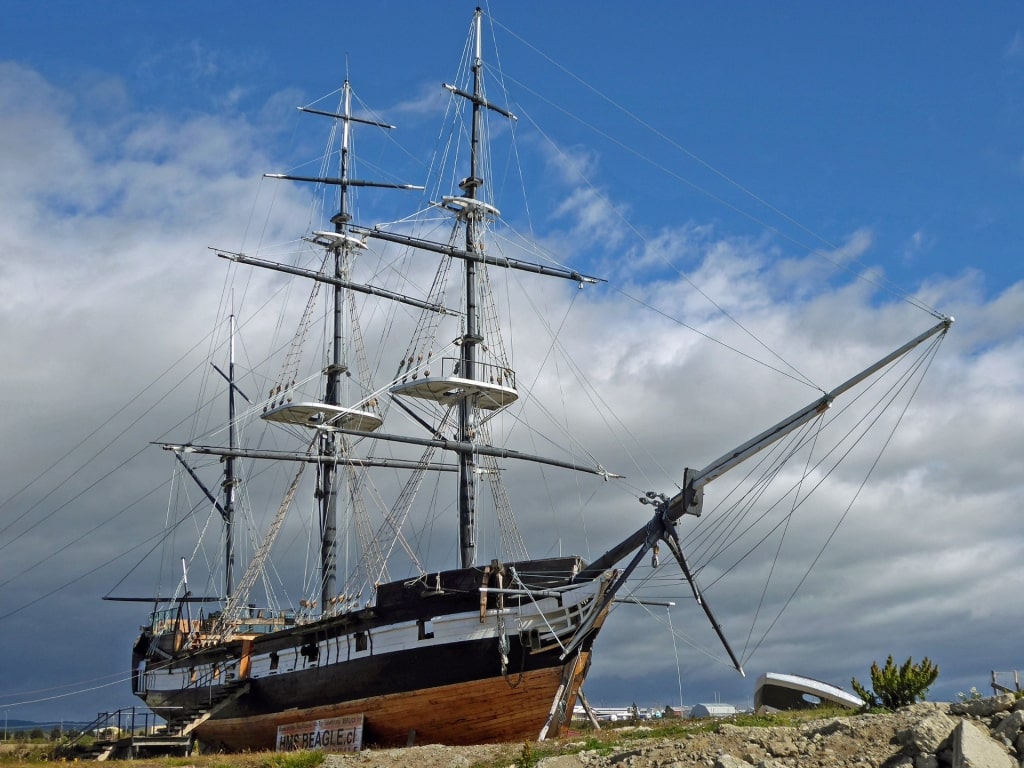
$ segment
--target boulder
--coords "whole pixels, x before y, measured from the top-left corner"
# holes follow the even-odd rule
[[[1015,741],[1019,732],[1024,728],[1024,710],[1016,710],[1004,718],[993,728],[992,735],[996,738],[1006,738],[1011,744]]]
[[[1010,756],[1002,746],[991,738],[987,730],[968,720],[962,720],[953,732],[953,755],[952,768],[1019,768],[1016,760]]]
[[[715,759],[714,768],[754,768],[751,764],[741,759],[728,755],[722,755]]]
[[[983,718],[991,717],[998,712],[1004,712],[1012,710],[1016,702],[1014,694],[1003,694],[993,697],[954,703],[950,707],[950,713]]]
[[[561,755],[543,758],[537,762],[537,768],[579,768],[585,764],[580,758],[579,754],[570,754],[568,755]]]
[[[934,754],[939,751],[940,747],[951,735],[957,725],[957,721],[941,712],[936,712],[929,715],[909,728],[898,733],[897,738],[900,744],[911,746],[916,753]]]

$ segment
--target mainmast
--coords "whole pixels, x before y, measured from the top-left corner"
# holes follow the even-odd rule
[[[328,461],[322,468],[320,493],[321,505],[321,611],[325,610],[336,592],[337,546],[338,463]],[[342,357],[342,319],[344,308],[344,295],[341,287],[335,283],[333,287],[333,335],[331,361],[326,371],[325,404],[335,406],[341,405],[340,394],[341,377],[345,369]],[[342,136],[339,176],[339,212],[331,219],[337,234],[343,235],[351,217],[348,211],[348,155],[349,151],[351,90],[347,77],[343,86]],[[320,436],[321,454],[331,457],[338,457],[341,440],[333,430],[323,430]],[[332,249],[334,262],[334,275],[340,281],[343,276],[343,257],[347,252],[344,238],[339,238],[339,246]]]
[[[322,459],[317,491],[320,501],[320,521],[321,611],[325,611],[337,593],[337,516],[339,500],[339,467],[348,464],[345,456],[347,439],[339,429],[345,426],[354,429],[374,431],[383,421],[367,403],[351,407],[343,404],[342,381],[350,369],[344,355],[344,316],[347,290],[357,290],[419,305],[423,304],[385,291],[352,283],[349,274],[353,253],[366,248],[365,242],[350,232],[349,189],[353,187],[372,187],[417,190],[417,186],[353,179],[349,177],[351,124],[357,123],[390,130],[392,125],[354,116],[351,112],[351,87],[347,77],[343,85],[341,114],[303,107],[299,110],[340,120],[342,124],[339,176],[335,177],[313,177],[284,174],[265,174],[272,178],[339,186],[339,210],[331,219],[335,231],[315,231],[309,241],[326,249],[333,261],[333,275],[320,274],[247,257],[242,254],[218,254],[233,260],[303,276],[331,286],[333,328],[330,360],[323,372],[327,380],[323,401],[293,403],[290,398],[264,412],[263,419],[318,429],[319,455]]]

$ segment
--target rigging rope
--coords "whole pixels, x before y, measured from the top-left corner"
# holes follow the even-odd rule
[[[306,467],[306,462],[300,462],[298,468],[269,529],[256,555],[251,559],[241,580],[233,595],[228,596],[228,601],[215,632],[220,635],[221,642],[230,639],[234,625],[241,617],[241,613],[248,601],[250,591],[263,571],[271,549],[280,531],[298,488],[299,482]],[[318,436],[314,436],[307,449],[306,454],[310,455],[317,444]]]
[[[943,315],[919,298],[903,290],[889,280],[878,281],[870,278],[815,247],[802,242],[757,217],[753,214],[726,201],[638,150],[622,142],[584,119],[578,111],[571,111],[562,105],[547,98],[508,75],[503,75],[518,86],[591,131],[703,195],[784,239],[852,274],[856,277],[897,296],[907,303],[941,319]],[[842,251],[840,247],[792,217],[680,144],[675,140],[544,53],[491,16],[491,22],[529,48],[584,87],[672,148],[686,156],[762,206],[836,252]]]
[[[695,575],[712,561],[754,531],[754,527],[791,494],[795,494],[789,510],[705,588],[711,588],[747,558],[774,534],[781,531],[783,536],[792,516],[814,494],[896,403],[896,398],[910,390],[882,445],[878,449],[867,472],[815,556],[763,633],[754,642],[753,633],[761,611],[767,600],[767,591],[763,592],[752,621],[743,655],[743,664],[749,660],[766,639],[805,582],[844,522],[896,432],[917,392],[942,340],[940,334],[900,374],[889,371],[872,382],[865,390],[826,420],[824,415],[817,420],[818,428],[811,433],[805,433],[771,461],[762,461],[759,466],[765,467],[759,479],[752,480],[750,490],[728,510],[706,510],[700,521],[709,521],[703,534],[706,539],[707,530],[719,529],[720,543],[714,552],[705,547],[693,571]],[[733,518],[733,510],[741,510],[738,520],[745,518],[753,508],[753,500],[763,495],[772,479],[779,477],[782,466],[805,446],[812,448],[798,479],[755,519],[739,530]],[[836,438],[832,446],[812,463],[813,449],[825,429],[834,424],[872,389],[887,377],[893,380],[890,386],[880,393],[862,417]],[[821,471],[821,477],[801,496],[801,489],[812,474]],[[782,547],[781,538],[771,568],[773,573]],[[747,484],[752,472],[736,484]],[[723,532],[729,532],[728,540],[721,540]]]
[[[932,342],[926,353],[921,356],[914,367],[915,372],[922,368],[925,370],[917,376],[910,395],[900,411],[899,415],[860,484],[816,556],[775,617],[758,642],[750,651],[748,657],[754,653],[766,639],[768,634],[778,621],[821,558],[830,543],[849,514],[889,445],[920,387],[925,374],[931,365],[943,336],[940,336]],[[908,375],[900,388],[901,392],[904,387],[909,386],[912,380]],[[875,418],[876,423],[881,414]]]

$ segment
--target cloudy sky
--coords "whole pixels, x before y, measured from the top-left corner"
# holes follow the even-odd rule
[[[1024,665],[1019,641],[1024,366],[1021,202],[1024,188],[1024,14],[1012,3],[988,3],[981,10],[921,3],[853,5],[652,3],[633,16],[601,6],[497,1],[490,8],[522,152],[522,174],[497,165],[495,177],[521,179],[536,192],[529,217],[514,205],[502,211],[561,261],[609,279],[607,287],[528,289],[532,301],[507,300],[518,311],[542,306],[545,322],[521,321],[516,363],[533,396],[552,398],[573,417],[573,437],[624,482],[580,481],[549,506],[515,468],[509,479],[533,555],[572,551],[594,558],[649,515],[635,500],[645,490],[672,492],[684,468],[701,466],[814,398],[817,390],[780,373],[789,364],[826,390],[937,321],[921,305],[957,318],[866,486],[858,486],[885,441],[867,442],[852,471],[794,515],[784,541],[773,539],[719,581],[736,552],[701,571],[709,600],[745,661],[746,680],[729,669],[703,618],[664,562],[642,592],[676,600],[673,610],[622,606],[607,623],[586,689],[594,704],[750,701],[755,677],[766,670],[804,674],[846,686],[879,659],[930,656],[942,669],[932,695],[946,699]],[[128,655],[146,606],[102,601],[102,596],[151,594],[150,567],[169,505],[172,459],[149,442],[186,439],[207,427],[188,421],[208,370],[209,329],[224,317],[227,268],[207,247],[246,250],[306,233],[311,219],[300,189],[260,180],[310,157],[325,128],[294,110],[336,90],[347,70],[362,100],[399,126],[394,147],[370,158],[366,169],[420,182],[444,106],[439,84],[452,80],[473,9],[405,2],[276,4],[180,3],[13,3],[0,30],[0,308],[4,387],[0,473],[0,706],[11,719],[81,719],[131,703]],[[546,334],[563,320],[560,338],[587,384],[535,380],[522,372],[554,350]],[[256,282],[243,299],[252,309],[279,284]],[[261,360],[260,326],[252,324],[250,359]],[[778,550],[772,589],[761,599],[763,578]],[[597,426],[576,420],[601,410]]]

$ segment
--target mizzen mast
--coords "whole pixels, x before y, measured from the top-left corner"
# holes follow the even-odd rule
[[[239,483],[239,479],[235,470],[235,460],[238,456],[236,417],[236,394],[240,394],[246,401],[251,402],[235,383],[235,344],[236,318],[232,313],[229,318],[229,357],[227,374],[214,364],[214,369],[226,380],[228,387],[228,441],[229,445],[224,462],[225,468],[222,482],[223,504],[219,503],[200,481],[186,462],[181,463],[212,502],[224,521],[224,598],[230,599],[234,590],[234,575],[235,565],[234,546],[235,490]]]
[[[234,491],[238,481],[236,476],[233,457],[229,456],[225,461],[224,494],[225,548],[225,597],[230,598],[234,588]],[[234,450],[237,446],[235,388],[235,318],[233,314],[230,318],[229,358],[228,380],[229,390],[229,447]]]

